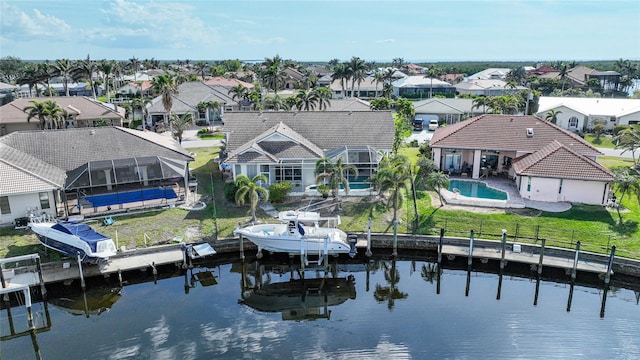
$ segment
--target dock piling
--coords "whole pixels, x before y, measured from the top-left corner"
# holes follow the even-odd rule
[[[23,291],[24,296],[25,300],[25,305],[27,309],[28,315],[28,323],[29,327],[31,330],[35,329],[35,325],[33,319],[31,296],[29,287],[26,287]]]
[[[504,269],[504,268],[506,264],[505,258],[506,246],[507,230],[506,229],[502,229],[501,250],[502,251],[501,254],[500,269]]]
[[[581,241],[577,241],[576,245],[576,249],[575,254],[574,261],[571,273],[571,279],[574,280],[576,279],[577,268],[578,264],[580,248],[581,243],[579,242]]]
[[[42,296],[45,301],[47,300],[47,292],[43,276],[41,262],[39,257],[35,257],[36,267],[38,274]]]
[[[539,258],[538,267],[537,271],[539,276],[542,274],[543,264],[543,260],[546,242],[546,238],[542,238],[544,239],[541,239],[541,243],[540,254]]]
[[[438,267],[440,270],[440,266],[442,259],[443,245],[444,237],[444,233],[445,229],[441,227],[440,232],[438,250],[438,258],[437,256]]]
[[[397,248],[397,220],[394,220],[393,223],[393,249],[392,256],[395,257],[398,255]]]
[[[86,286],[83,271],[82,263],[82,259],[79,252],[77,254],[77,260],[78,264],[79,272],[81,283],[81,287],[84,291],[86,288]]]
[[[371,245],[371,219],[370,216],[368,220],[367,231],[367,248],[366,253],[365,253],[367,257],[371,257],[372,256]]]
[[[472,268],[473,255],[474,235],[474,230],[471,230],[470,233],[469,249],[468,262],[468,270],[470,271]]]
[[[608,264],[607,271],[605,275],[605,285],[608,285],[610,281],[610,277],[612,273],[612,269],[615,256],[616,246],[617,245],[612,245]]]

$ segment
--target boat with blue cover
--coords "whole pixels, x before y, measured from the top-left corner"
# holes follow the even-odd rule
[[[41,243],[46,247],[75,258],[79,256],[83,261],[94,262],[104,261],[117,254],[116,247],[111,238],[96,231],[88,225],[84,223],[76,221],[62,221],[60,222],[32,222],[28,224],[29,228],[37,235]]]

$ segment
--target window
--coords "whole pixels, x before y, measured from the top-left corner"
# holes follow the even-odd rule
[[[291,182],[298,182],[302,180],[302,171],[301,166],[285,165],[280,166],[275,166],[275,178],[276,182],[288,181]]]
[[[0,213],[5,214],[10,214],[11,212],[8,196],[0,196]]]
[[[568,127],[571,128],[577,128],[578,126],[578,118],[574,116],[568,120]]]
[[[40,192],[39,195],[41,209],[49,209],[50,207],[49,196],[47,192]]]
[[[527,191],[530,192],[531,190],[531,184],[532,178],[529,176],[527,179]]]
[[[560,178],[559,189],[558,193],[561,194],[562,192],[563,183],[563,179],[561,179]]]

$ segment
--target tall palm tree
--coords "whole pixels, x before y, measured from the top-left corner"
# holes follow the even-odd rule
[[[359,84],[364,78],[366,69],[366,65],[364,60],[358,57],[353,56],[348,64],[348,69],[349,77],[351,80],[351,97],[355,96],[355,86],[356,80]]]
[[[39,121],[39,126],[41,130],[45,130],[45,125],[47,121],[48,110],[44,102],[40,102],[33,100],[31,100],[32,105],[27,106],[23,110],[27,113],[28,117],[27,118],[27,122],[30,122],[32,118],[37,118]]]
[[[155,77],[152,82],[152,86],[155,93],[160,95],[162,98],[162,103],[165,111],[168,115],[168,119],[171,119],[171,111],[173,103],[173,95],[178,94],[178,92],[174,77],[168,74],[160,75]]]
[[[485,96],[477,96],[473,99],[472,104],[472,109],[477,108],[479,109],[482,105],[483,109],[483,113],[486,113],[486,106],[487,106],[489,102],[487,97]]]
[[[317,93],[318,103],[318,110],[322,111],[327,109],[331,104],[330,105],[331,92],[329,88],[327,87],[320,87],[313,90]]]
[[[568,74],[568,70],[569,70],[566,64],[562,63],[559,72],[559,76],[562,82],[562,86],[561,91],[564,92],[566,80]]]
[[[148,114],[148,110],[146,106],[146,105],[150,103],[152,101],[150,99],[139,97],[141,98],[134,98],[132,99],[130,105],[132,110],[133,118],[134,122],[135,120],[135,113],[136,109],[140,109],[140,111],[142,115],[142,123],[143,127],[145,124],[145,120]]]
[[[261,79],[263,83],[266,88],[271,89],[277,94],[277,91],[283,86],[286,75],[283,66],[282,60],[277,54],[273,59],[265,58],[265,62],[263,63],[264,69],[262,70]]]
[[[137,73],[140,68],[140,61],[134,56],[127,61],[129,61],[128,66],[129,69],[131,69],[134,77],[134,82],[138,81],[137,80]]]
[[[442,73],[442,69],[436,66],[431,66],[428,71],[427,74],[430,80],[430,87],[429,98],[433,98],[433,79],[438,76]]]
[[[70,96],[68,85],[68,81],[72,70],[72,64],[70,60],[66,59],[58,59],[53,66],[55,70],[56,74],[62,77],[63,84],[66,96]]]
[[[235,202],[240,205],[242,205],[249,200],[249,204],[251,213],[251,222],[256,222],[256,209],[260,200],[260,196],[263,196],[263,201],[267,201],[269,196],[267,189],[260,185],[261,183],[266,184],[268,180],[264,174],[257,175],[251,179],[247,175],[241,174],[236,177],[235,184],[237,188],[235,195]]]
[[[75,82],[81,79],[84,79],[88,81],[92,89],[94,99],[96,99],[97,95],[94,82],[93,81],[93,75],[97,69],[97,64],[89,58],[88,54],[86,59],[77,61],[74,64],[72,72],[72,76]]]
[[[616,148],[623,149],[622,153],[630,150],[634,164],[640,164],[640,155],[636,160],[635,152],[640,149],[640,125],[631,125],[618,133],[612,140],[616,144]]]
[[[187,130],[193,123],[193,115],[190,113],[186,113],[179,116],[177,114],[173,114],[170,121],[172,132],[173,137],[180,143],[182,142],[182,138],[185,130]]]
[[[21,76],[17,78],[16,83],[19,85],[28,85],[29,89],[29,96],[32,98],[34,87],[36,94],[39,94],[38,83],[42,82],[44,78],[38,67],[32,64],[27,64],[24,68]]]
[[[381,193],[390,192],[389,202],[386,204],[393,207],[393,223],[395,224],[397,220],[397,210],[402,204],[403,199],[402,195],[402,191],[406,191],[412,176],[411,173],[411,163],[407,157],[402,155],[397,155],[391,158],[390,157],[388,164],[378,169],[376,176],[377,182],[380,188]]]
[[[332,195],[337,202],[339,202],[339,196],[340,184],[344,189],[346,195],[348,195],[350,189],[349,185],[348,174],[352,173],[354,177],[358,177],[358,170],[356,166],[352,164],[344,164],[342,158],[338,158],[335,162],[329,157],[324,157],[317,160],[315,166],[316,183],[319,185],[322,184],[327,184],[331,189]]]
[[[248,89],[241,84],[237,84],[239,85],[230,88],[228,92],[233,100],[241,100],[245,98],[245,95],[248,91]]]
[[[433,172],[427,176],[426,181],[427,187],[432,190],[437,192],[441,203],[441,206],[445,204],[441,194],[441,188],[448,188],[449,184],[449,177],[442,172]]]
[[[558,115],[562,113],[562,111],[554,109],[550,109],[546,114],[545,119],[546,120],[554,124],[557,124],[558,116]]]
[[[345,82],[348,78],[348,69],[346,64],[341,64],[336,65],[333,70],[333,74],[331,76],[332,81],[335,81],[339,79],[342,90],[344,97],[346,97],[345,88]]]
[[[379,71],[373,75],[376,84],[375,93],[376,98],[378,95],[378,85],[379,83],[383,83],[384,85],[384,73]]]
[[[115,70],[116,64],[116,60],[109,60],[103,59],[97,65],[98,69],[102,72],[104,79],[105,86],[105,90],[107,95],[107,102],[110,103],[110,92],[109,85],[111,76]]]
[[[200,76],[201,74],[201,81],[205,81],[205,75],[206,71],[209,67],[209,65],[208,63],[203,61],[200,61],[195,64],[195,70]]]

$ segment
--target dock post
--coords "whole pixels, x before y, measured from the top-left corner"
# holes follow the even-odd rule
[[[39,257],[38,255],[35,259],[36,263],[36,268],[38,273],[41,291],[42,296],[45,301],[47,300],[47,292],[43,276],[41,262]]]
[[[35,329],[35,325],[33,319],[32,307],[31,296],[29,287],[28,287],[23,290],[23,292],[25,299],[25,305],[27,309],[28,315],[28,323],[29,327],[31,330]]]
[[[504,268],[506,264],[505,259],[506,245],[507,231],[506,229],[502,229],[502,238],[501,243],[502,249],[500,265],[500,269],[504,269]]]
[[[120,287],[122,287],[123,286],[123,282],[121,269],[118,269],[118,278]]]
[[[471,269],[467,270],[466,284],[465,291],[465,296],[468,297],[469,295],[470,288],[471,270],[469,270]]]
[[[243,260],[245,259],[244,250],[243,234],[239,234],[239,238],[240,254],[240,259]],[[240,229],[241,225],[240,221],[239,223],[238,221],[238,229]]]
[[[7,287],[4,276],[2,270],[2,266],[0,263],[0,281],[2,288],[6,288]]]
[[[470,271],[472,268],[473,255],[474,235],[474,230],[471,230],[470,233],[469,251],[468,260],[468,270]]]
[[[396,257],[398,253],[397,252],[397,220],[394,220],[393,225],[393,249],[392,256],[395,257]]]
[[[580,249],[580,245],[581,245],[580,241],[577,241],[576,245],[576,249],[575,254],[574,261],[571,274],[571,279],[574,280],[576,279],[577,268],[579,256]]]
[[[372,256],[371,245],[371,220],[370,216],[368,220],[367,233],[367,246],[366,255],[367,257],[371,257]]]
[[[83,271],[82,264],[82,260],[80,256],[80,254],[78,251],[77,256],[77,260],[78,264],[79,272],[81,283],[81,287],[84,291],[86,288],[86,286]]]
[[[610,281],[610,278],[612,271],[613,264],[615,256],[616,245],[612,245],[611,249],[610,256],[607,269],[607,273],[605,275],[605,284],[608,285]]]
[[[438,258],[437,256],[438,267],[440,270],[440,266],[442,259],[443,245],[444,229],[445,228],[441,228],[440,231],[439,241],[438,250]]]
[[[542,238],[544,239],[541,239],[541,243],[540,254],[539,258],[538,267],[537,271],[539,276],[542,274],[543,262],[544,253],[545,249],[546,242],[546,238]]]
[[[115,239],[116,251],[120,250],[119,247],[119,243],[118,234],[117,230],[115,230]]]
[[[541,279],[540,276],[537,276],[536,279],[536,285],[535,290],[533,306],[537,306],[538,300],[539,291],[540,287],[540,283]]]

